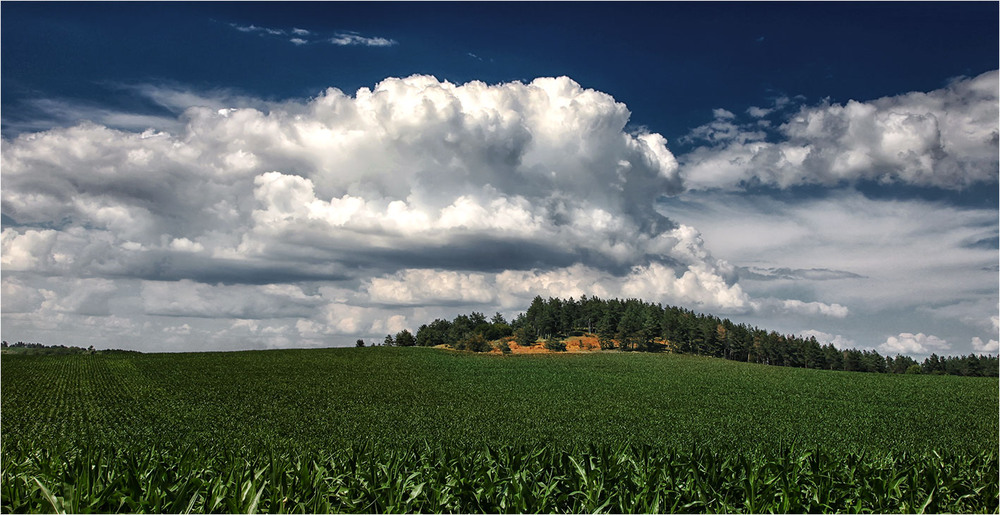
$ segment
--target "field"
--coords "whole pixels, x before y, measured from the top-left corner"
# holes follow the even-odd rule
[[[185,512],[406,512],[410,511],[521,512],[952,511],[996,512],[998,504],[998,382],[994,379],[945,376],[848,373],[775,367],[672,354],[616,353],[500,356],[450,352],[436,349],[381,347],[222,353],[31,356],[5,355],[2,359],[2,506],[3,512]]]

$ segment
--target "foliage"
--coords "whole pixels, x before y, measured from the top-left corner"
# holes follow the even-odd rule
[[[544,347],[549,350],[557,352],[566,352],[566,344],[561,340],[551,335],[549,338],[545,340]]]
[[[365,343],[363,339],[358,339],[356,342],[356,347],[360,348],[365,346]]]
[[[546,337],[567,336],[595,326],[601,349],[612,349],[616,339],[622,350],[658,351],[664,349],[663,340],[673,352],[725,358],[730,360],[800,368],[904,374],[917,362],[908,356],[882,356],[876,350],[838,349],[831,344],[820,345],[816,339],[781,334],[680,308],[649,303],[634,299],[603,299],[583,296],[580,300],[551,298],[544,300],[538,295],[532,302],[528,310],[517,317],[512,324],[515,335],[529,333]],[[997,356],[973,355],[941,358],[933,354],[921,364],[921,373],[997,377],[1000,373],[1000,360]]]
[[[492,347],[482,334],[477,332],[457,342],[453,347],[457,350],[466,350],[474,352],[487,352],[493,349]]]
[[[395,335],[395,345],[402,347],[408,347],[416,345],[416,339],[410,331],[404,329]]]
[[[447,511],[455,512],[850,511],[997,511],[998,382],[989,379],[921,374],[860,374],[766,366],[677,354],[613,353],[500,357],[409,347],[378,347],[374,349],[327,349],[208,353],[39,356],[4,355],[0,387],[3,451],[0,478],[0,511],[143,512],[374,512]]]
[[[515,330],[513,334],[518,345],[523,347],[532,346],[536,344],[536,339],[533,334],[527,327],[522,327]]]
[[[0,348],[4,354],[46,355],[87,354],[102,353],[100,354],[117,353],[138,353],[138,351],[117,349],[96,350],[93,345],[86,349],[76,346],[54,345],[47,345],[40,343],[28,343],[20,341],[13,344],[4,341],[0,344]]]
[[[201,454],[196,450],[151,449],[132,453],[91,445],[67,454],[32,452],[4,456],[3,512],[114,512],[155,513],[171,512],[286,513],[412,513],[435,512],[488,513],[625,513],[696,512],[734,513],[897,512],[997,512],[997,453],[991,452],[978,455],[928,454],[875,457],[850,453],[843,455],[814,450],[783,449],[768,455],[712,452],[703,448],[668,449],[638,445],[598,445],[569,450],[542,446],[486,445],[473,450],[437,449],[424,445],[397,447],[361,444],[306,457],[286,452]]]

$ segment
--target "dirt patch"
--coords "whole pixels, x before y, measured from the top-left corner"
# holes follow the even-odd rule
[[[572,353],[591,352],[599,352],[601,351],[597,336],[592,334],[587,334],[583,336],[577,336],[561,339],[566,345],[566,352]],[[511,354],[536,354],[557,353],[544,347],[544,340],[539,340],[535,345],[527,346],[522,346],[516,343],[512,336],[501,340],[507,343],[511,350]],[[499,354],[503,353],[497,348],[499,341],[493,342],[494,348],[491,353]]]

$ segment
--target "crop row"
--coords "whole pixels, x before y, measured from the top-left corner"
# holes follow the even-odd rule
[[[760,366],[715,359],[672,355],[622,354],[512,357],[464,355],[430,349],[382,348],[169,355],[99,356],[5,356],[2,367],[3,442],[29,441],[35,448],[53,448],[70,443],[105,443],[134,448],[181,444],[240,448],[248,444],[310,451],[366,441],[407,445],[426,440],[451,447],[522,443],[552,445],[641,443],[662,446],[731,446],[746,450],[794,445],[846,452],[880,451],[921,452],[933,450],[978,452],[998,448],[997,381],[983,378],[856,374]]]
[[[792,449],[765,455],[692,448],[680,451],[647,446],[587,446],[572,450],[537,447],[497,446],[462,452],[420,444],[403,448],[361,444],[314,456],[273,452],[202,454],[190,448],[179,451],[153,449],[132,453],[91,446],[60,453],[37,450],[3,454],[2,512],[224,512],[237,513],[366,512],[561,512],[584,513],[735,512],[994,512],[998,510],[997,453],[963,454],[840,454]]]

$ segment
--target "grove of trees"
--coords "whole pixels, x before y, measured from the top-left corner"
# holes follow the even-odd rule
[[[493,349],[489,342],[510,336],[520,345],[533,345],[540,339],[552,341],[565,337],[595,334],[602,349],[654,352],[664,351],[708,356],[761,364],[820,369],[885,373],[923,373],[971,376],[1000,376],[1000,363],[997,356],[976,355],[940,357],[933,353],[921,363],[908,356],[883,356],[874,350],[838,349],[831,344],[820,344],[815,338],[781,334],[682,308],[645,302],[637,299],[604,299],[584,296],[579,299],[543,298],[536,296],[527,310],[508,323],[499,312],[489,320],[483,313],[460,314],[452,321],[437,319],[420,327],[414,340],[417,346],[448,345],[459,350],[486,351]]]

